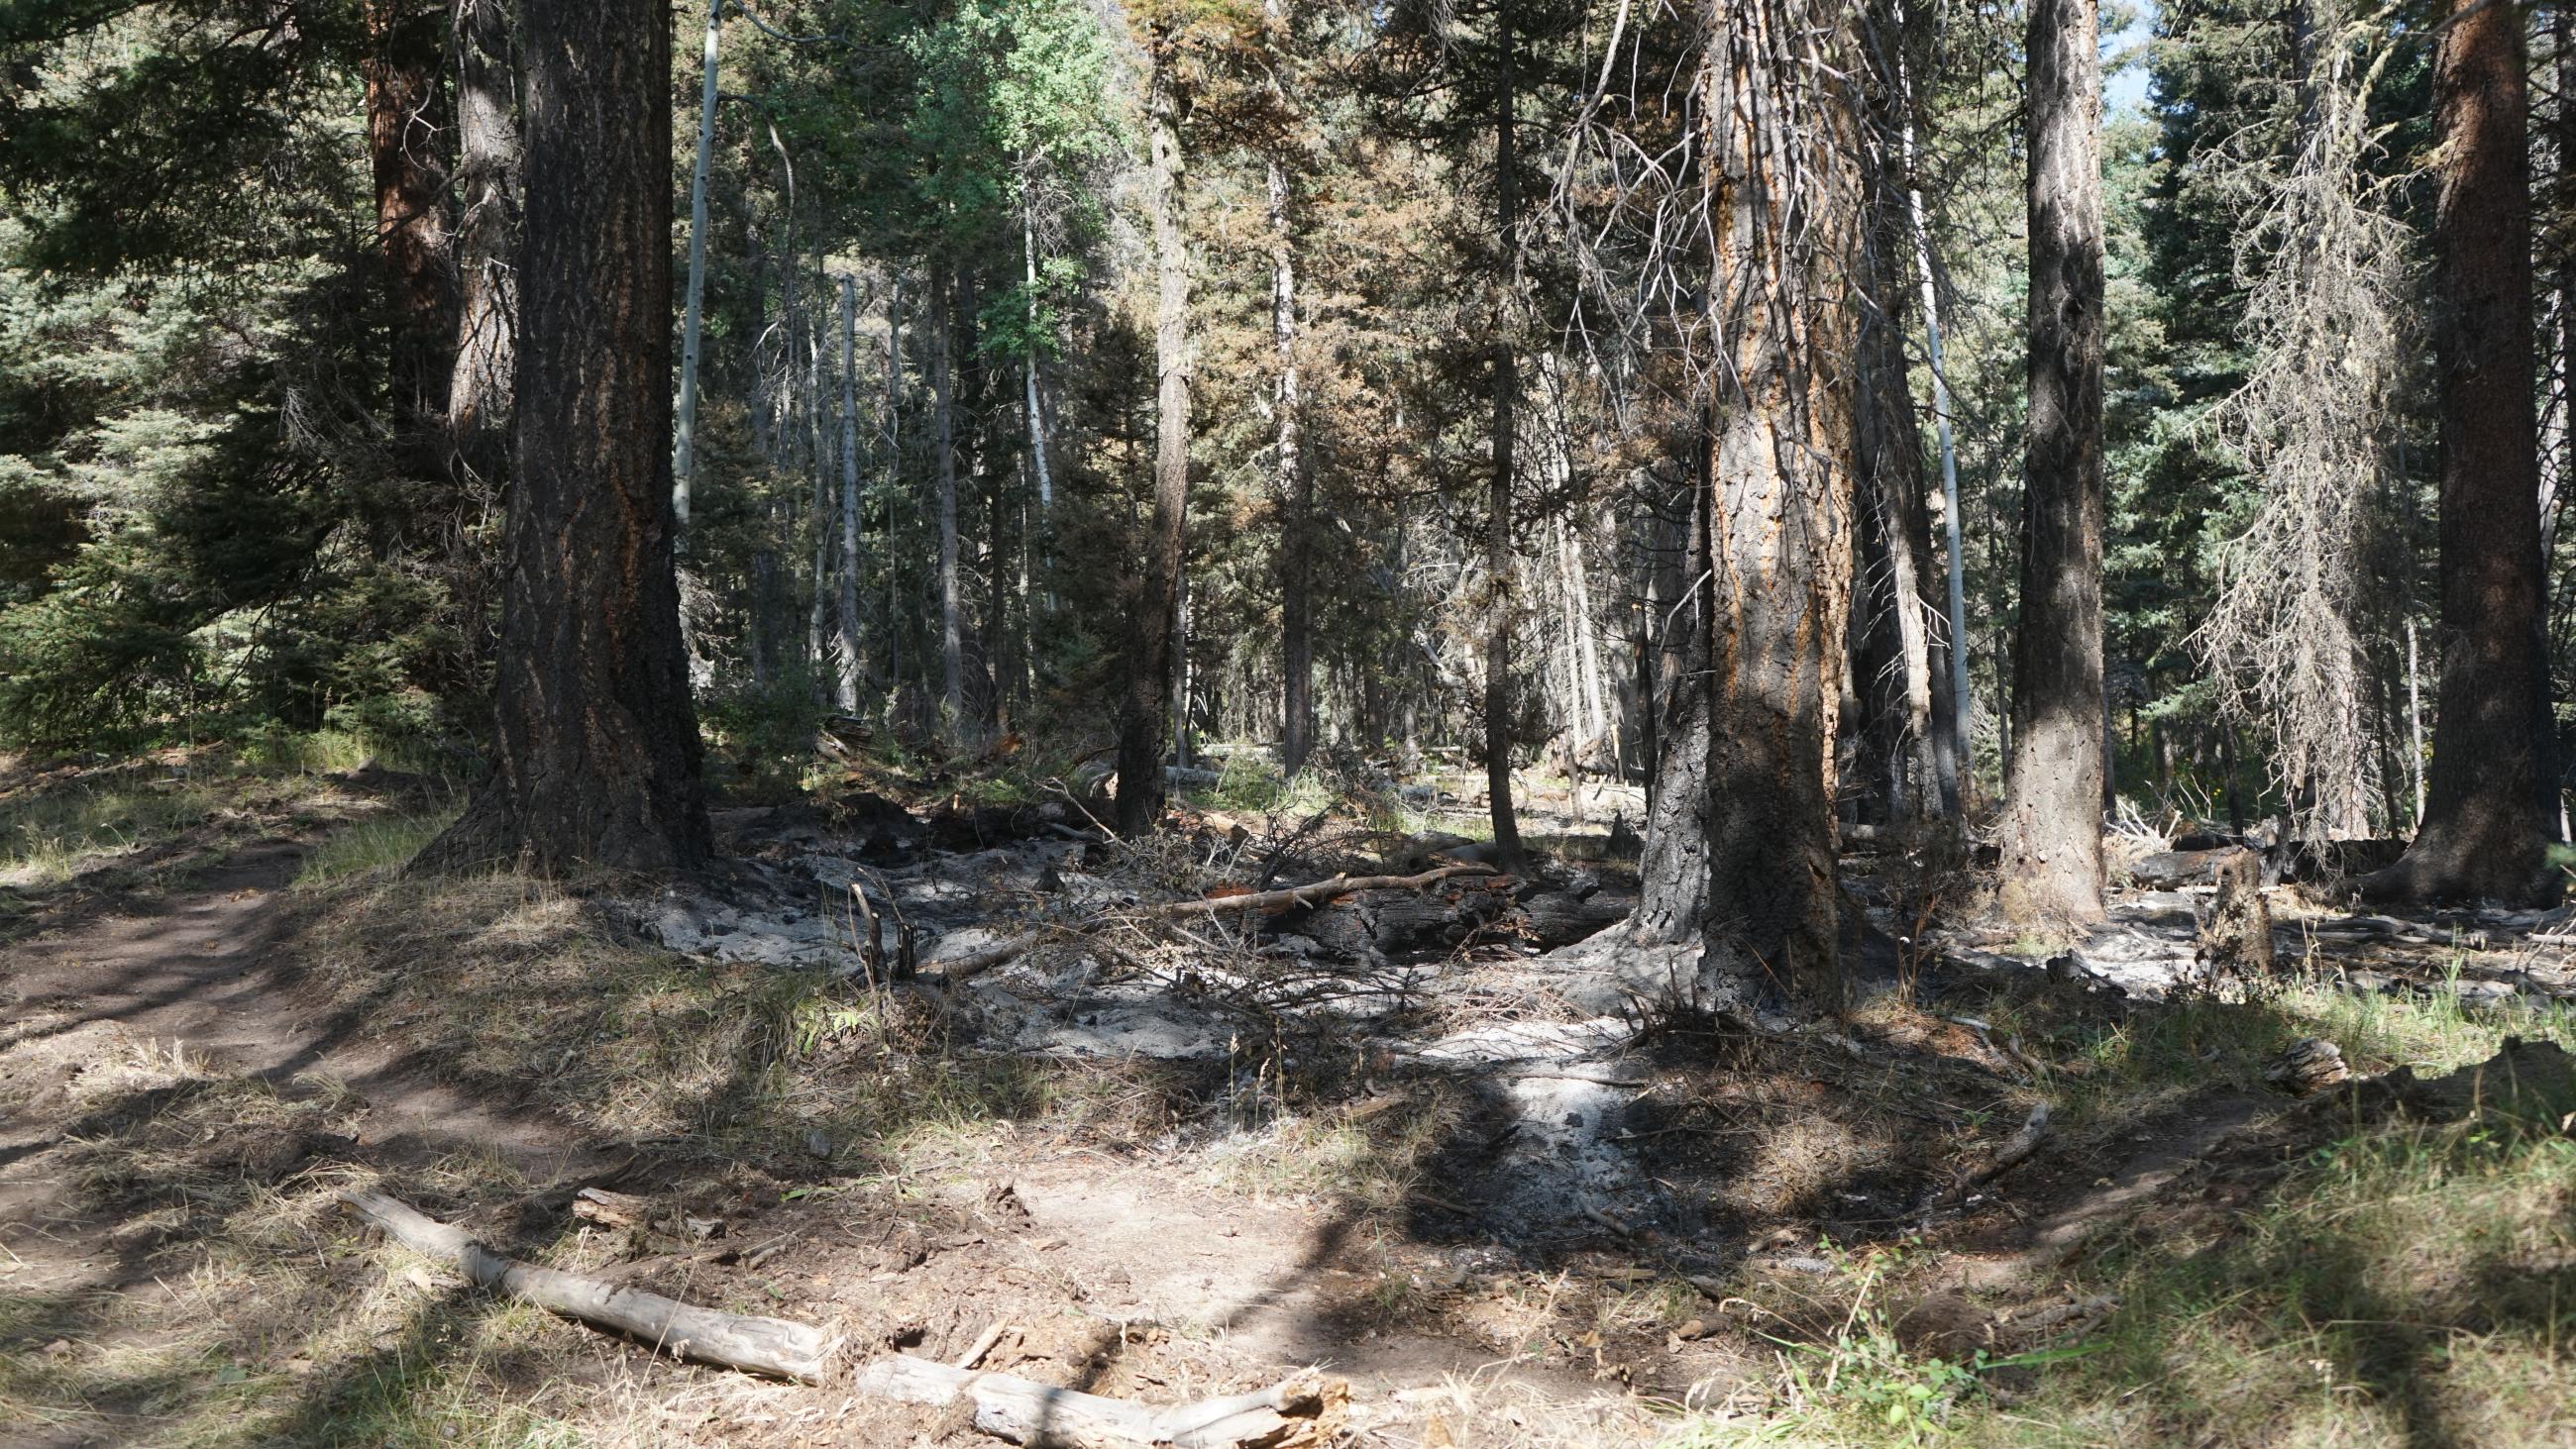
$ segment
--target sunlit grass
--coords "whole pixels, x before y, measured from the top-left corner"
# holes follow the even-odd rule
[[[222,805],[215,790],[184,781],[145,781],[127,775],[113,780],[54,789],[0,801],[0,885],[39,886],[60,884],[90,866],[159,843],[209,819]]]

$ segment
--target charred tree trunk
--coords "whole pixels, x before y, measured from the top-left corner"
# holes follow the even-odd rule
[[[509,7],[501,0],[456,0],[451,38],[455,65],[459,163],[454,177],[459,209],[453,250],[461,284],[458,332],[447,397],[448,473],[452,478],[497,500],[506,479],[517,316],[516,284],[512,264],[518,237],[520,151],[513,82]]]
[[[443,471],[443,459],[431,455],[445,431],[458,334],[455,278],[444,214],[448,180],[438,78],[445,41],[441,9],[413,0],[367,0],[363,13],[369,50],[364,65],[366,117],[375,200],[375,221],[393,322],[388,383],[397,436],[427,474]]]
[[[1185,173],[1182,131],[1190,96],[1177,73],[1177,38],[1167,26],[1158,26],[1150,40],[1152,74],[1147,102],[1151,135],[1151,199],[1158,285],[1156,336],[1157,424],[1153,503],[1135,609],[1126,696],[1117,751],[1116,824],[1122,836],[1149,833],[1160,817],[1164,796],[1161,755],[1170,712],[1176,626],[1183,569],[1190,437],[1189,316],[1189,262],[1183,212]]]
[[[522,0],[527,198],[520,268],[522,319],[516,388],[521,417],[547,421],[518,429],[515,483],[504,537],[507,562],[497,679],[495,767],[460,819],[422,857],[434,867],[514,859],[546,875],[601,869],[661,873],[702,863],[713,851],[700,772],[701,751],[680,639],[671,496],[670,37],[668,10],[644,0]]]
[[[1638,922],[1644,934],[1704,940],[1703,970],[1749,972],[1829,998],[1840,993],[1834,809],[1836,732],[1850,586],[1853,491],[1851,391],[1857,327],[1849,287],[1860,207],[1855,118],[1847,80],[1855,54],[1852,18],[1820,0],[1757,0],[1715,7],[1702,81],[1713,276],[1702,369],[1710,387],[1702,508],[1707,519],[1708,612],[1674,692],[1698,691],[1704,727],[1682,706],[1669,716],[1654,822],[1667,830],[1694,826],[1703,854],[1692,861],[1687,843],[1666,842],[1649,855]]]
[[[2544,863],[2557,820],[2546,721],[2545,613],[2535,406],[2527,83],[2520,10],[2457,0],[2437,43],[2433,76],[2439,169],[2435,221],[2434,331],[2443,458],[2440,504],[2440,668],[2425,821],[2405,857],[2363,883],[2374,898],[2535,900],[2557,894]]]
[[[2103,689],[2101,564],[2104,511],[2103,463],[2104,251],[2098,136],[2101,95],[2097,0],[2034,0],[2029,19],[2029,408],[2021,569],[2021,622],[2015,645],[2000,901],[2008,916],[2058,925],[2102,916]]]

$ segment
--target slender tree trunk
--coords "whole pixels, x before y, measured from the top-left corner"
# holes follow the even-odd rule
[[[808,363],[808,427],[802,430],[813,478],[810,515],[811,540],[811,585],[807,603],[807,656],[813,672],[810,683],[817,701],[834,698],[835,682],[831,627],[833,588],[834,491],[830,475],[830,463],[819,442],[827,414],[819,388],[819,365],[816,360],[823,345],[819,326],[807,331]]]
[[[963,642],[955,430],[954,420],[958,359],[956,305],[958,282],[952,270],[941,270],[934,304],[936,352],[933,362],[938,544],[937,588],[939,601],[941,678],[937,732],[943,743],[956,743],[964,727]]]
[[[458,296],[444,212],[449,173],[443,154],[445,118],[440,111],[439,69],[445,41],[440,10],[413,0],[366,0],[363,13],[369,49],[363,67],[377,234],[393,316],[388,388],[398,437],[416,460],[443,466],[443,447],[458,338]]]
[[[513,82],[509,8],[503,0],[455,0],[451,43],[455,62],[459,160],[454,183],[459,207],[455,251],[461,287],[458,332],[448,394],[449,475],[497,500],[506,480],[517,313],[513,260],[518,241],[520,151]]]
[[[703,37],[702,90],[691,193],[691,213],[674,465],[674,513],[683,538],[683,553],[692,511],[695,480],[695,442],[708,225],[708,190],[712,143],[719,97],[718,50],[723,0],[709,0]]]
[[[1185,174],[1182,132],[1190,98],[1175,70],[1174,36],[1159,27],[1152,39],[1148,113],[1151,136],[1151,197],[1158,289],[1156,333],[1157,429],[1152,516],[1144,547],[1143,584],[1136,597],[1127,694],[1117,753],[1116,824],[1122,836],[1150,833],[1160,817],[1164,796],[1162,761],[1174,659],[1174,632],[1183,574],[1190,437],[1189,310],[1189,260],[1183,206]]]
[[[1042,522],[1051,514],[1053,493],[1038,375],[1040,310],[1039,303],[1039,278],[1035,247],[1033,203],[1024,196],[1021,217],[1029,330],[1028,353],[1023,366],[1025,420],[1028,444]]]
[[[1283,521],[1280,553],[1283,673],[1282,769],[1291,779],[1302,770],[1313,746],[1312,483],[1303,463],[1300,383],[1296,349],[1296,257],[1289,175],[1275,155],[1268,162],[1267,177],[1272,246],[1272,339],[1276,357],[1275,474]]]
[[[1886,769],[1891,817],[1922,819],[1959,811],[1950,682],[1929,623],[1940,610],[1932,595],[1935,564],[1922,455],[1903,341],[1910,277],[1911,207],[1905,188],[1904,71],[1873,50],[1868,122],[1862,155],[1866,216],[1861,243],[1861,331],[1856,410],[1864,597],[1871,601],[1865,697],[1882,769]],[[1903,44],[1901,11],[1880,29],[1886,43]]]
[[[2520,10],[2457,0],[2435,47],[2433,79],[2439,169],[2435,217],[2434,331],[2441,437],[2439,680],[2425,820],[2405,858],[2363,883],[2373,898],[2538,900],[2558,894],[2544,862],[2557,817],[2546,720],[2545,608],[2535,410],[2527,82]]]
[[[1654,824],[1696,836],[1649,847],[1637,923],[1648,937],[1703,941],[1703,973],[1753,974],[1830,999],[1841,993],[1835,853],[1835,747],[1851,582],[1853,485],[1851,392],[1857,328],[1850,292],[1861,200],[1854,159],[1858,128],[1847,80],[1857,55],[1853,15],[1822,0],[1754,0],[1713,6],[1703,68],[1704,201],[1714,252],[1701,373],[1710,389],[1702,504],[1708,536],[1707,621],[1692,641],[1692,662],[1673,692],[1698,697],[1670,715]]]
[[[860,524],[858,415],[856,405],[856,303],[854,279],[844,275],[839,281],[842,334],[842,484],[840,500],[840,549],[838,587],[838,707],[845,713],[855,713],[859,707],[861,669],[859,604]]]
[[[1498,862],[1515,869],[1522,853],[1512,793],[1512,599],[1514,459],[1519,385],[1514,327],[1518,310],[1520,216],[1517,191],[1515,40],[1510,0],[1497,5],[1498,54],[1496,128],[1497,265],[1493,281],[1496,305],[1493,392],[1492,456],[1484,559],[1489,589],[1483,721],[1490,817]]]
[[[495,767],[457,823],[422,857],[433,866],[515,859],[549,876],[598,869],[660,873],[704,862],[714,849],[699,772],[701,751],[679,632],[671,498],[670,37],[667,10],[643,0],[521,0],[526,86],[526,201],[520,269],[522,319],[516,391],[521,417],[547,420],[519,430],[514,488],[505,532],[506,571],[497,680]]]
[[[2033,0],[2029,22],[2029,404],[2021,572],[2021,624],[2015,644],[2011,745],[2002,831],[2002,908],[2014,919],[2056,925],[2094,921],[2102,916],[2103,685],[2102,624],[2104,253],[2098,138],[2101,99],[2097,0]]]

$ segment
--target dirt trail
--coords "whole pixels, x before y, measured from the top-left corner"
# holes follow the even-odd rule
[[[275,946],[287,922],[287,887],[304,855],[300,841],[270,838],[245,847],[167,892],[9,946],[0,965],[0,1242],[14,1257],[8,1287],[36,1291],[120,1290],[133,1285],[105,1268],[118,1221],[82,1202],[60,1156],[67,1145],[162,1105],[170,1093],[149,1068],[182,1060],[195,1074],[256,1076],[287,1095],[329,1089],[353,1092],[362,1103],[359,1142],[378,1166],[417,1162],[465,1148],[491,1152],[537,1181],[581,1173],[593,1163],[572,1135],[523,1108],[504,1111],[441,1083],[368,1037],[354,1016],[321,1014],[293,989],[291,969]],[[101,1073],[134,1072],[133,1090],[100,1093]]]

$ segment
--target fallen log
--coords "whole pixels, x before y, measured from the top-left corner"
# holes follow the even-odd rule
[[[338,1199],[410,1249],[458,1268],[475,1286],[525,1300],[554,1313],[607,1329],[678,1357],[805,1382],[820,1382],[834,1346],[816,1326],[778,1319],[726,1313],[575,1274],[534,1266],[490,1251],[456,1227],[429,1219],[391,1196],[348,1189]]]
[[[1143,907],[1137,913],[1152,917],[1177,917],[1203,912],[1211,915],[1224,910],[1265,910],[1310,905],[1345,894],[1376,890],[1418,889],[1448,878],[1464,875],[1491,875],[1500,873],[1490,864],[1470,862],[1444,866],[1412,875],[1384,875],[1353,877],[1343,874],[1302,886],[1225,896],[1200,898]]]
[[[1454,876],[1491,876],[1500,873],[1491,865],[1465,862],[1405,876],[1382,875],[1354,877],[1344,874],[1301,886],[1140,906],[1119,914],[1150,919],[1168,919],[1241,910],[1269,910],[1311,905],[1345,894],[1378,890],[1417,889]],[[1039,943],[1045,932],[1028,932],[979,949],[932,962],[943,981],[953,985],[1019,958]]]
[[[872,1362],[859,1371],[852,1385],[856,1392],[940,1406],[963,1398],[972,1403],[975,1428],[1018,1444],[1074,1445],[1078,1449],[1286,1449],[1332,1442],[1338,1434],[1347,1388],[1309,1370],[1265,1391],[1210,1399],[1160,1410],[1001,1374],[959,1368],[907,1355],[892,1355]]]

